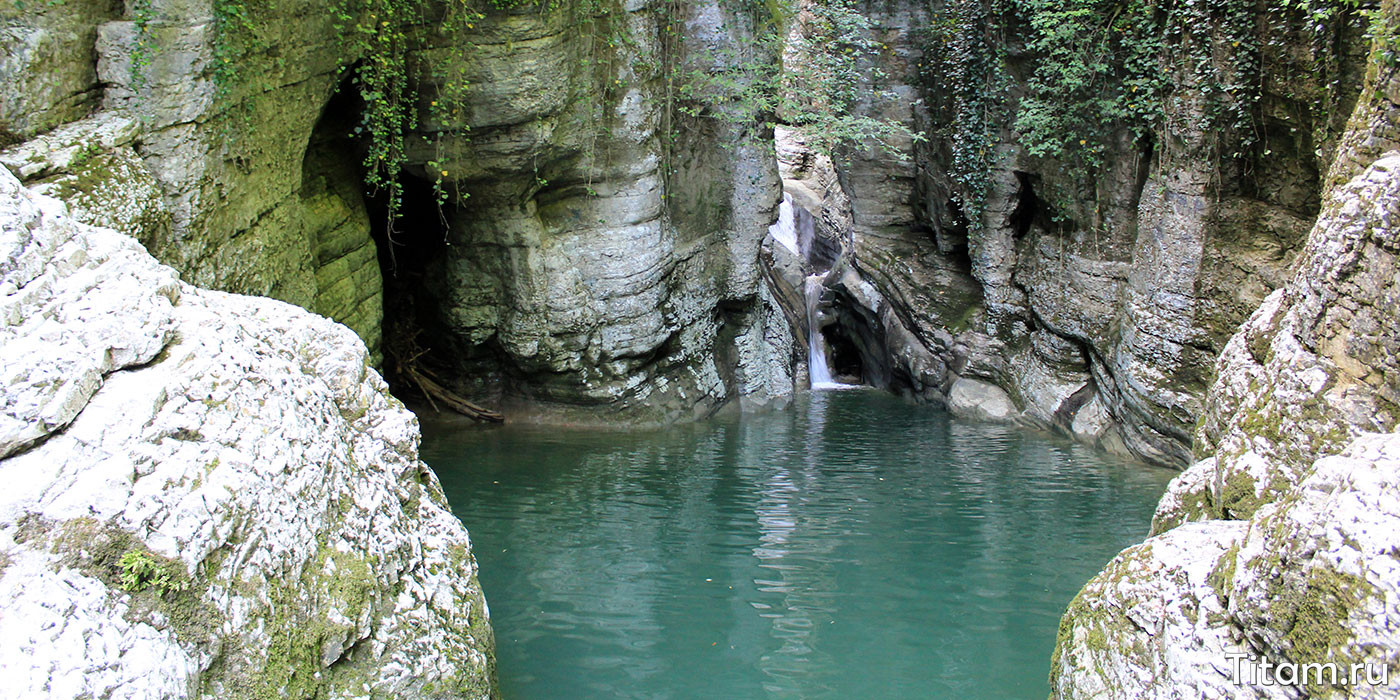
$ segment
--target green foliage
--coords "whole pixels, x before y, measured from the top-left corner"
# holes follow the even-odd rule
[[[1137,137],[1145,136],[1161,122],[1163,98],[1170,86],[1161,66],[1162,34],[1152,3],[1147,0],[1067,0],[1015,0],[1018,11],[1029,21],[1025,46],[1039,59],[1029,84],[1029,93],[1021,105],[1014,124],[1021,141],[1032,156],[1052,158],[1085,171],[1095,171],[1102,165],[1110,132],[1105,125],[1121,125]]]
[[[190,583],[172,571],[172,566],[163,564],[151,554],[142,550],[134,549],[125,553],[119,561],[120,571],[119,583],[124,590],[135,593],[153,588],[161,597],[172,592],[180,592],[188,589]]]
[[[993,157],[1007,113],[1006,98],[1011,82],[1005,68],[1004,23],[1009,11],[1003,0],[985,3],[980,0],[953,0],[934,13],[925,38],[925,59],[920,65],[926,93],[935,97],[933,107],[940,134],[951,146],[949,175],[956,185],[953,196],[969,225],[975,229],[980,227],[989,186]]]
[[[405,140],[408,132],[417,126],[417,114],[410,91],[407,58],[410,46],[408,32],[411,21],[419,17],[420,6],[419,0],[338,0],[333,10],[336,27],[348,55],[361,57],[351,79],[364,102],[362,124],[355,131],[367,135],[368,150],[364,160],[366,185],[387,191],[388,205],[392,217],[402,204],[402,186],[398,177],[407,158]]]
[[[902,140],[922,140],[923,136],[912,132],[900,122],[860,114],[860,104],[870,101],[899,99],[891,93],[872,93],[872,87],[880,84],[887,76],[882,68],[881,53],[890,49],[872,38],[876,29],[870,19],[856,9],[851,0],[821,0],[807,6],[812,16],[806,27],[807,32],[795,34],[788,43],[777,114],[790,124],[799,128],[814,148],[829,153],[844,145],[854,146],[869,142],[877,144],[890,154],[902,159],[909,156],[895,144]]]
[[[1400,28],[1394,23],[1392,15],[1383,11],[1380,7],[1373,3],[1366,3],[1361,0],[1317,0],[1330,11],[1317,16],[1318,25],[1322,26],[1337,14],[1337,6],[1353,8],[1365,19],[1367,30],[1367,38],[1371,41],[1372,49],[1371,59],[1376,63],[1391,68],[1400,67]],[[1300,3],[1304,0],[1294,0]]]
[[[992,149],[1012,135],[1030,156],[1050,161],[1079,187],[1092,187],[1111,152],[1126,140],[1145,152],[1159,145],[1162,158],[1175,155],[1154,140],[1164,130],[1186,130],[1204,137],[1185,157],[1240,162],[1272,154],[1263,142],[1260,105],[1271,60],[1288,61],[1293,32],[1300,26],[1313,37],[1312,61],[1319,76],[1336,73],[1335,33],[1341,21],[1364,4],[1359,0],[1290,0],[1262,5],[1252,0],[948,0],[935,10],[924,66],[931,94],[943,96],[940,117],[944,137],[952,144],[952,177],[959,187],[957,198],[971,226],[980,227]],[[1030,66],[1023,93],[1010,116],[1008,66],[1022,60]],[[1313,104],[1312,122],[1325,123],[1335,82],[1313,77],[1328,88],[1314,99],[1296,95]],[[1198,122],[1165,124],[1169,113],[1200,115]],[[1199,104],[1187,110],[1168,109],[1176,98],[1197,100]],[[1010,134],[998,133],[1002,123],[1012,126]]]
[[[42,12],[50,8],[61,7],[66,6],[67,0],[13,0],[13,4],[14,10],[21,13],[29,11]]]
[[[215,0],[213,7],[214,21],[214,30],[212,78],[219,98],[226,98],[241,79],[240,68],[251,55],[266,48],[266,44],[258,25],[245,0]]]
[[[870,92],[885,76],[877,59],[883,47],[872,38],[874,26],[849,0],[818,0],[805,6],[812,16],[802,31],[785,37],[787,20],[796,14],[794,7],[783,3],[758,5],[754,12],[756,35],[752,43],[703,55],[680,68],[677,93],[680,113],[696,117],[710,117],[738,125],[782,122],[800,129],[814,149],[832,154],[840,147],[874,143],[895,157],[908,157],[896,144],[897,140],[922,138],[897,121],[860,114],[862,104],[875,99],[894,99],[893,95]]]
[[[145,83],[145,71],[150,66],[154,53],[154,41],[150,31],[150,25],[154,18],[154,11],[151,0],[132,0],[130,7],[131,18],[136,28],[136,36],[129,59],[129,79],[133,90],[139,90]]]

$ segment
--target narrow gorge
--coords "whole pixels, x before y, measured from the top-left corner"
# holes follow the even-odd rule
[[[1400,697],[1400,107],[1400,4],[1392,0],[261,0],[9,0],[0,7],[0,369],[0,476],[0,696],[31,698],[861,697],[1260,698]],[[1323,679],[1328,663],[1362,674]]]

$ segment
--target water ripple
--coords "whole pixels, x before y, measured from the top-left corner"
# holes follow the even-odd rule
[[[455,511],[471,530],[496,628],[502,690],[509,698],[1042,698],[1059,614],[1080,586],[1122,547],[1141,538],[1169,472],[1114,461],[1067,442],[1004,427],[958,422],[940,412],[869,391],[813,393],[792,410],[659,431],[575,431],[521,427],[460,430],[425,423],[424,458],[437,469]]]

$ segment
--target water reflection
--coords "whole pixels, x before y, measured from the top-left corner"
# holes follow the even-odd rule
[[[950,421],[944,414],[869,391],[813,393],[791,411],[653,432],[560,431],[517,428],[428,433],[423,454],[442,476],[450,501],[472,532],[497,633],[503,690],[509,698],[775,698],[1042,697],[1059,613],[1081,584],[1119,549],[1143,536],[1155,499],[1171,474],[1135,465],[1121,465],[1073,445],[1006,428]]]

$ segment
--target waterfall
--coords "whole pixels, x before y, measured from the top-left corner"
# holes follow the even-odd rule
[[[835,382],[830,372],[827,360],[827,351],[825,339],[820,330],[820,298],[824,274],[814,274],[805,279],[805,293],[809,325],[809,376],[812,390],[821,390],[853,388],[849,385]]]
[[[780,205],[778,221],[770,227],[769,234],[777,241],[795,255],[800,255],[799,249],[798,230],[793,202],[790,196],[785,193]]]

